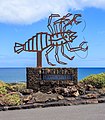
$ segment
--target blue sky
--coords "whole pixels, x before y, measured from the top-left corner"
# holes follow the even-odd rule
[[[67,62],[69,64],[65,65],[59,65],[55,60],[54,55],[52,52],[49,56],[50,60],[58,66],[56,67],[105,67],[105,0],[94,0],[94,2],[90,0],[51,0],[45,0],[43,4],[43,0],[13,0],[15,1],[7,0],[9,1],[0,0],[0,67],[30,67],[28,66],[35,67],[36,65],[36,53],[24,52],[22,52],[19,54],[14,53],[14,46],[15,42],[23,43],[26,41],[38,32],[44,31],[49,32],[47,28],[47,26],[48,16],[52,13],[59,13],[61,16],[67,14],[68,12],[75,13],[81,13],[86,22],[86,28],[84,32],[83,31],[83,35],[88,43],[89,48],[88,53],[88,55],[86,59],[82,59],[78,57],[75,53],[66,53],[70,56],[75,55],[74,61],[70,61],[60,55],[60,59]],[[43,67],[50,67],[47,63],[44,54],[46,50],[44,51],[43,52]],[[73,45],[73,46],[77,46],[83,40],[76,39],[76,40]],[[79,52],[80,56],[85,56],[87,52]]]

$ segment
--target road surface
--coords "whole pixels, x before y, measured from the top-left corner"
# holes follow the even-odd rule
[[[57,107],[41,108],[32,109],[22,110],[6,111],[0,111],[0,120],[105,120],[105,103],[103,104],[92,104],[86,105],[70,106]]]

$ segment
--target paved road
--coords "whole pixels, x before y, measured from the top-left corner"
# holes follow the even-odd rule
[[[1,111],[0,114],[0,120],[105,120],[105,104],[92,104],[94,105],[90,104],[92,105],[83,105],[75,106],[71,106],[65,107],[67,106],[61,107],[56,107],[44,108],[40,108],[24,110],[7,111]]]

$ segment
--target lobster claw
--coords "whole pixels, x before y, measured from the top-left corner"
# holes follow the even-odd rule
[[[84,50],[84,52],[88,50],[87,42],[88,43],[87,41],[82,41],[84,42],[80,43],[79,47],[80,47],[83,52]],[[82,46],[86,45],[86,47],[85,48]]]
[[[83,21],[76,21],[76,25],[77,25]]]
[[[77,25],[83,21],[79,21],[79,19],[77,20],[78,17],[82,17],[82,15],[80,14],[75,14],[74,17],[74,21],[76,25]]]
[[[67,17],[69,17],[73,14],[70,13],[69,12],[66,16]]]

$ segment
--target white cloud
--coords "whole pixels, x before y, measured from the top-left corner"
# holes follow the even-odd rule
[[[105,9],[105,0],[0,0],[0,22],[5,23],[23,24],[30,24],[45,18],[48,17],[49,14],[53,13],[57,13],[61,14],[61,15],[65,13],[70,9],[82,9],[86,7],[93,7]]]

